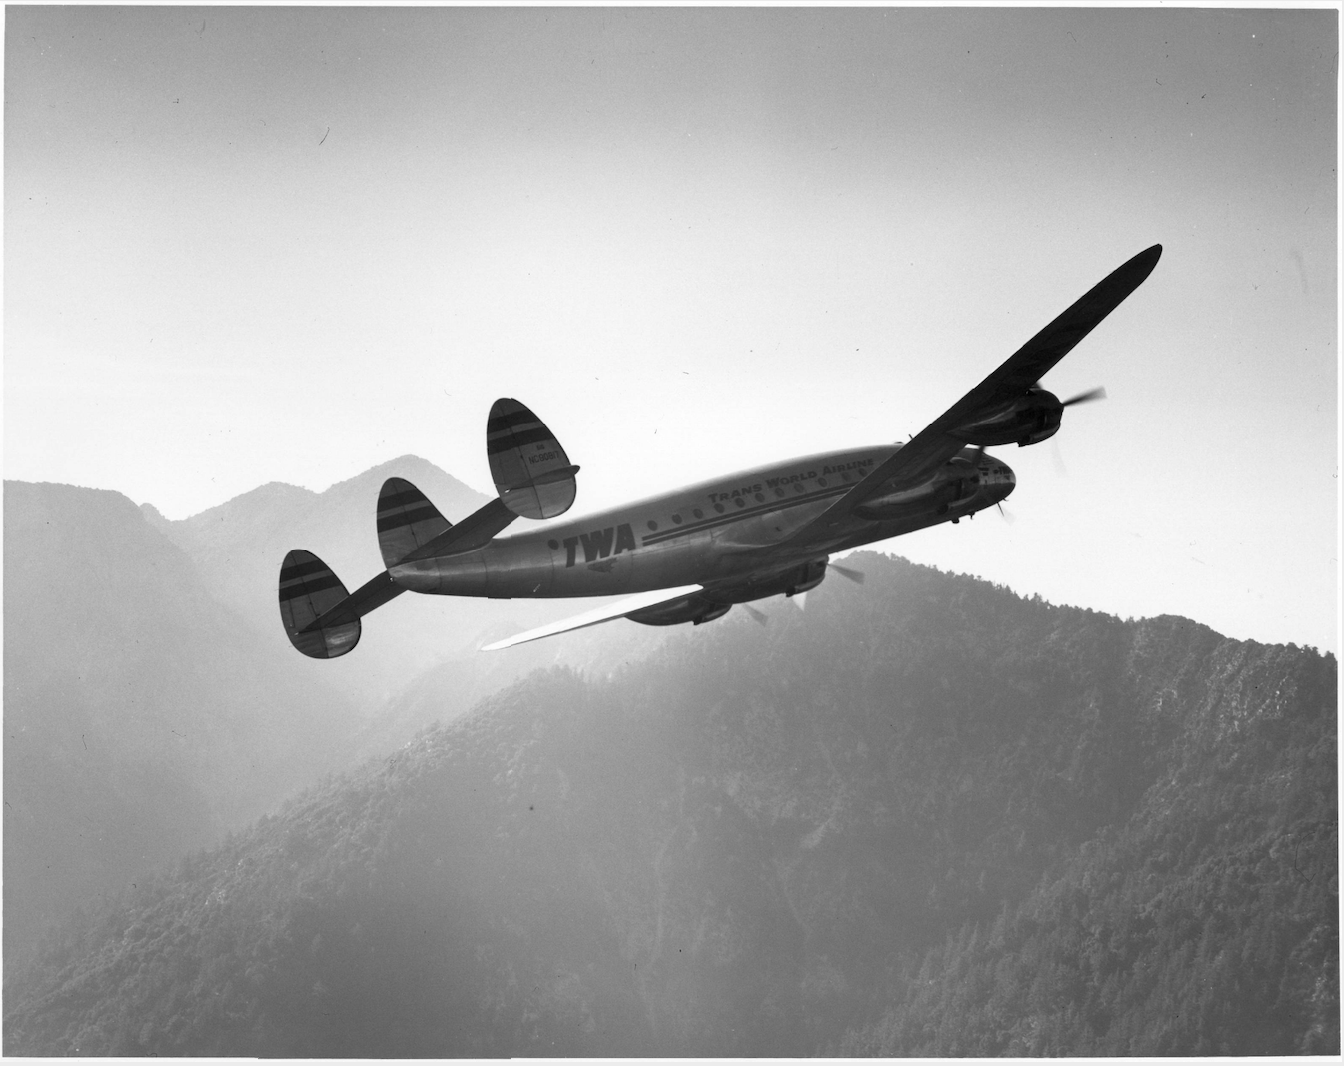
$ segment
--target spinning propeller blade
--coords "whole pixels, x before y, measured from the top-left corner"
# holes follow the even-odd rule
[[[1067,407],[1076,404],[1098,401],[1107,398],[1107,394],[1104,387],[1098,387],[1079,394],[1069,399],[1061,402],[1063,407]]]
[[[865,579],[865,573],[838,565],[834,563],[829,563],[829,569],[840,574],[855,583],[862,584]]]

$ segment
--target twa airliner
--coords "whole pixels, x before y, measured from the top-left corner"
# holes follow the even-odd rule
[[[1119,267],[1054,320],[940,417],[906,443],[809,455],[686,487],[569,522],[549,522],[531,531],[499,536],[515,519],[550,520],[566,513],[575,498],[577,471],[552,432],[530,409],[511,397],[497,400],[488,415],[486,445],[497,498],[454,525],[410,482],[392,477],[382,487],[377,506],[377,534],[386,569],[352,593],[314,553],[295,549],[284,558],[279,577],[280,614],[293,647],[313,658],[335,658],[353,650],[361,635],[361,617],[408,590],[426,594],[504,598],[594,597],[627,594],[620,601],[487,645],[481,650],[494,650],[621,617],[647,625],[702,624],[764,597],[799,595],[820,584],[829,568],[858,581],[863,576],[829,562],[830,554],[944,522],[952,523],[1002,501],[1016,486],[1010,467],[985,452],[987,446],[1036,444],[1057,433],[1065,407],[1104,396],[1099,388],[1062,401],[1037,382],[1150,275],[1163,250],[1156,244]]]

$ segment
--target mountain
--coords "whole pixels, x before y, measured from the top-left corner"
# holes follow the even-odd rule
[[[6,1054],[187,1054],[287,1056],[976,1054],[1339,1053],[1336,660],[1307,649],[1231,641],[1182,618],[1131,621],[1021,598],[1002,588],[869,553],[852,557],[868,583],[828,582],[811,595],[806,613],[771,603],[764,628],[743,617],[676,631],[648,659],[597,677],[557,668],[537,672],[386,756],[323,783],[229,839],[61,927],[32,964],[5,974]],[[424,706],[450,698],[461,677],[425,675],[415,697]]]
[[[119,890],[156,865],[218,840],[226,829],[244,826],[294,790],[341,764],[356,721],[350,701],[322,678],[303,678],[234,611],[210,596],[186,555],[150,525],[134,503],[116,492],[6,481],[4,485],[4,949],[6,966],[35,941],[40,930],[81,901]]]
[[[482,636],[504,635],[575,609],[572,603],[535,604],[406,596],[373,619],[356,654],[332,662],[308,660],[293,650],[279,625],[275,581],[287,545],[314,544],[358,582],[380,568],[372,511],[381,483],[394,469],[428,487],[452,514],[466,513],[484,499],[424,461],[405,457],[320,493],[274,482],[182,522],[168,522],[150,504],[137,507],[119,493],[49,484],[5,482],[5,829],[4,958],[8,965],[75,905],[136,882],[161,865],[272,809],[281,798],[362,755],[386,753],[426,725],[452,717],[539,665],[562,661],[599,672],[644,655],[662,640],[664,632],[627,623],[602,639],[587,631],[490,657],[475,652]],[[445,698],[424,703],[415,680],[430,668],[455,679]]]
[[[146,504],[146,516],[190,557],[210,591],[240,614],[269,641],[288,648],[277,606],[278,573],[285,554],[294,547],[311,550],[329,564],[352,591],[384,568],[375,527],[377,501],[382,484],[389,476],[402,476],[420,486],[450,520],[457,521],[487,502],[486,498],[423,459],[405,455],[317,493],[275,481],[181,521],[166,521]],[[395,605],[366,620],[358,651],[339,660],[299,666],[306,673],[333,679],[369,714],[405,682],[450,650],[467,643],[481,624],[480,611],[455,611],[447,598],[404,596]]]
[[[269,643],[289,648],[279,621],[276,593],[280,563],[291,548],[305,548],[322,557],[352,591],[384,568],[378,546],[375,522],[377,500],[384,480],[394,475],[416,483],[450,521],[458,522],[489,500],[422,458],[407,454],[319,492],[272,482],[187,519],[168,522],[149,504],[141,505],[148,519],[191,558],[211,592],[245,618]],[[334,684],[355,699],[368,719],[364,748],[371,752],[404,741],[414,730],[400,732],[396,723],[409,721],[401,711],[385,717],[381,709],[421,673],[435,666],[491,681],[485,689],[468,686],[477,697],[513,680],[534,665],[557,660],[584,666],[617,661],[661,643],[662,631],[628,623],[615,627],[619,634],[595,641],[589,637],[550,643],[544,650],[522,649],[481,664],[475,650],[484,640],[540,625],[588,607],[571,601],[463,599],[405,594],[365,620],[359,648],[341,659],[312,663],[290,650],[293,671]]]

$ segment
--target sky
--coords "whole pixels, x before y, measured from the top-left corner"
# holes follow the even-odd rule
[[[1048,599],[1130,617],[1183,614],[1232,637],[1338,649],[1339,452],[1337,143],[1338,13],[1334,10],[898,8],[371,8],[5,7],[4,215],[4,477],[109,488],[182,519],[273,480],[320,490],[404,453],[421,455],[481,491],[492,491],[484,447],[485,416],[497,396],[518,397],[549,424],[581,470],[575,514],[795,455],[902,440],[922,428],[1109,271],[1153,242],[1166,249],[1154,274],[1043,381],[1062,397],[1103,384],[1108,400],[1067,410],[1061,433],[1039,446],[994,450],[1018,475],[1008,511],[882,543],[881,549]]]

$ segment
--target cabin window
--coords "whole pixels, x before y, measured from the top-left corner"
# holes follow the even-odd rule
[[[658,528],[658,523],[652,519],[647,522],[647,526],[650,531],[656,531]]]
[[[549,549],[553,551],[558,550],[560,546],[558,541],[554,539],[550,539],[547,543]]]
[[[783,489],[775,486],[774,492],[777,497],[782,497],[784,494]]]
[[[695,508],[692,513],[695,518],[699,519],[703,518],[703,513],[700,508]]]
[[[741,507],[745,507],[745,500],[739,497],[734,500],[736,506]]]
[[[715,503],[714,507],[717,513],[723,513],[725,509],[723,504],[719,503]]]
[[[755,498],[757,502],[764,502],[765,498],[762,493],[759,492],[755,494]]]
[[[823,487],[827,485],[827,481],[824,477],[818,479],[818,484]]]

